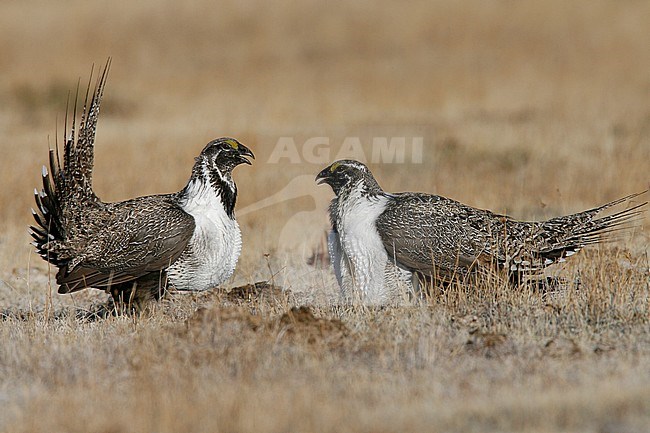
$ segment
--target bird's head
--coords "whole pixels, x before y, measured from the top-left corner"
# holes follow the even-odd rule
[[[234,168],[241,164],[251,164],[251,162],[247,157],[255,158],[251,150],[234,138],[222,137],[211,141],[207,144],[197,158],[197,165],[201,165],[201,168],[210,172],[216,171],[224,176],[230,176]]]
[[[224,137],[210,141],[196,159],[190,180],[182,193],[184,200],[190,200],[210,188],[216,196],[220,198],[228,215],[234,219],[234,210],[237,194],[237,188],[232,176],[233,169],[240,164],[252,164],[247,157],[255,158],[252,151],[235,139]]]
[[[381,192],[381,189],[366,165],[356,160],[340,160],[333,163],[324,169],[317,175],[316,180],[319,185],[324,183],[330,185],[337,196],[339,196],[343,193],[348,192],[356,188],[362,188],[362,191],[367,194],[377,194]]]

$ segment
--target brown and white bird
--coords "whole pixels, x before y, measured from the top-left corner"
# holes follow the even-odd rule
[[[69,133],[64,132],[64,149],[61,162],[58,148],[49,152],[49,170],[43,166],[43,189],[35,190],[36,210],[32,211],[37,224],[31,227],[33,243],[41,257],[58,268],[56,278],[60,293],[69,293],[90,287],[105,290],[121,303],[140,307],[148,300],[160,298],[170,285],[179,290],[205,290],[217,287],[233,274],[241,249],[241,234],[234,211],[238,190],[232,176],[233,169],[240,164],[251,164],[247,157],[255,158],[251,150],[233,138],[219,138],[208,143],[196,159],[187,185],[177,193],[146,196],[115,203],[105,203],[93,192],[92,181],[95,135],[100,106],[110,63],[109,59],[89,99],[89,85],[79,124],[76,124],[76,101]]]
[[[641,213],[646,203],[635,204],[609,216],[597,216],[606,209],[630,201],[642,193],[631,195],[593,209],[540,222],[518,221],[506,216],[475,208],[441,196],[409,192],[393,194],[384,192],[366,166],[355,160],[341,160],[330,165],[318,174],[316,180],[330,185],[336,194],[329,207],[332,228],[328,240],[331,260],[344,299],[369,304],[382,304],[394,301],[402,288],[415,291],[421,278],[447,281],[468,276],[482,269],[499,269],[505,271],[513,283],[540,271],[549,265],[563,261],[586,246],[600,242],[616,230],[625,229],[630,220]]]

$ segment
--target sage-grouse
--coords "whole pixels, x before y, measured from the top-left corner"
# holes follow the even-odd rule
[[[603,236],[620,229],[634,217],[640,214],[645,203],[637,204],[610,216],[596,217],[604,210],[630,200],[640,194],[635,194],[590,210],[541,222],[523,222],[485,210],[477,209],[441,196],[410,192],[394,194],[384,192],[366,166],[354,160],[341,160],[322,170],[316,178],[319,184],[328,183],[336,194],[329,207],[332,229],[328,237],[329,251],[334,270],[345,300],[374,304],[393,302],[399,293],[399,286],[412,291],[418,289],[420,279],[448,281],[473,275],[480,269],[500,269],[505,271],[513,282],[520,281],[522,277],[533,274],[554,263],[561,262],[587,245],[601,242]]]
[[[170,285],[179,290],[199,291],[216,287],[232,275],[241,251],[241,234],[234,212],[237,190],[231,171],[238,165],[251,163],[246,157],[255,157],[248,148],[233,138],[219,138],[208,143],[196,159],[187,185],[177,193],[147,196],[114,203],[103,203],[92,189],[92,178],[96,126],[109,64],[107,63],[89,100],[89,85],[78,129],[74,114],[69,133],[64,132],[64,149],[61,163],[58,148],[49,151],[49,171],[43,166],[43,190],[35,191],[36,209],[32,211],[37,224],[31,227],[35,247],[42,258],[59,268],[56,278],[59,293],[69,293],[90,287],[106,290],[122,305],[141,307],[149,299],[159,299]]]

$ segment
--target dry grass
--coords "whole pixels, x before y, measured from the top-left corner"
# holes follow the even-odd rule
[[[649,187],[650,178],[650,56],[647,50],[649,3],[636,1],[516,2],[505,1],[415,2],[408,4],[232,1],[215,6],[205,0],[118,2],[111,6],[77,0],[58,2],[10,0],[0,4],[0,147],[0,305],[6,317],[0,324],[0,430],[9,431],[513,431],[640,432],[650,430],[650,277],[648,220],[626,241],[586,251],[559,272],[570,281],[581,280],[555,293],[513,292],[492,281],[477,287],[451,287],[414,306],[379,310],[331,308],[335,290],[330,271],[306,265],[327,225],[325,208],[331,192],[309,182],[325,163],[267,164],[279,137],[293,137],[299,146],[309,137],[328,136],[333,159],[346,137],[358,137],[369,155],[373,136],[424,137],[423,164],[375,164],[371,167],[386,190],[425,190],[522,218],[539,219],[588,207]],[[28,247],[29,206],[46,155],[47,137],[53,142],[56,116],[63,116],[67,91],[86,79],[91,62],[102,63],[109,54],[114,59],[97,140],[96,190],[105,201],[180,189],[187,178],[193,158],[211,137],[235,135],[256,151],[256,164],[236,170],[244,250],[234,279],[223,290],[269,278],[292,294],[242,292],[172,296],[144,317],[87,321],[76,316],[106,297],[92,292],[67,297],[51,295],[47,267]],[[273,195],[270,205],[253,211],[249,206]],[[311,310],[290,310],[307,303]]]

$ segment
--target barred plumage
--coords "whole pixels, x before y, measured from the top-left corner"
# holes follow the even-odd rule
[[[110,65],[110,58],[100,75],[89,101],[89,84],[77,132],[75,100],[69,134],[64,130],[63,162],[60,158],[58,145],[49,151],[49,170],[43,166],[43,189],[34,192],[37,209],[32,211],[36,224],[30,228],[35,247],[41,257],[59,268],[56,278],[60,293],[68,293],[89,287],[104,289],[116,298],[140,305],[150,299],[159,299],[170,284],[181,290],[203,290],[217,286],[232,275],[241,249],[241,235],[233,212],[238,191],[232,177],[232,171],[237,165],[250,162],[246,157],[255,158],[250,150],[233,138],[219,138],[208,143],[197,158],[187,185],[177,193],[147,196],[116,203],[105,203],[98,198],[92,189],[92,174],[94,159],[94,142],[101,101]]]
[[[647,202],[633,204],[633,199],[646,192],[631,195],[586,211],[541,222],[517,221],[507,216],[471,207],[444,197],[421,193],[405,193],[391,194],[383,191],[365,165],[354,160],[342,160],[334,163],[319,173],[317,179],[332,186],[336,196],[330,206],[331,225],[330,248],[337,278],[346,297],[353,295],[367,303],[381,303],[389,301],[396,291],[395,285],[403,281],[411,290],[421,277],[445,280],[461,278],[482,269],[500,269],[505,271],[512,281],[519,281],[522,277],[539,272],[549,265],[563,261],[586,246],[612,238],[610,234],[629,227],[630,221],[643,212]],[[611,215],[598,217],[604,210],[627,202],[632,206]]]

